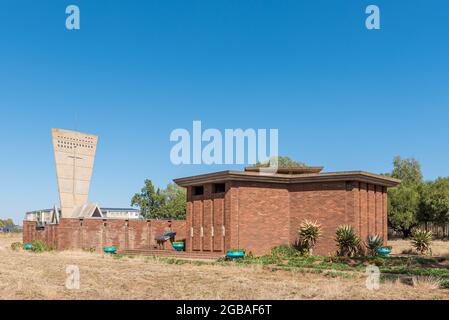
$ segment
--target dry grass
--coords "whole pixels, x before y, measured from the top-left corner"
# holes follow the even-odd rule
[[[435,256],[449,256],[449,241],[436,240],[432,242],[432,254]],[[411,242],[410,240],[392,240],[387,243],[393,247],[393,254],[402,254],[404,251],[412,249]]]
[[[430,285],[422,280],[413,286],[395,282],[387,282],[377,291],[368,291],[365,286],[365,275],[358,274],[353,278],[330,278],[323,275],[307,274],[285,271],[272,271],[261,266],[197,265],[189,264],[177,265],[151,259],[137,258],[129,258],[115,259],[110,256],[79,251],[51,252],[37,254],[23,251],[15,252],[10,249],[10,243],[21,240],[19,236],[10,237],[0,236],[0,299],[212,299],[216,300],[227,299],[233,300],[242,299],[449,299],[449,291],[438,289],[429,281]],[[65,270],[67,265],[78,265],[81,272],[81,290],[69,290],[65,288],[66,274]]]

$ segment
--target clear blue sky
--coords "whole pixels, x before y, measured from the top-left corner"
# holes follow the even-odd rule
[[[328,171],[347,170],[365,170],[378,173],[390,171],[393,156],[415,157],[420,160],[426,180],[449,175],[449,1],[380,1],[220,0],[108,1],[2,0],[0,4],[0,121],[1,151],[0,186],[0,217],[21,221],[25,211],[49,207],[58,202],[56,181],[49,128],[58,127],[96,133],[100,138],[90,200],[105,206],[128,206],[132,194],[140,189],[145,178],[149,177],[159,186],[164,186],[174,178],[216,170],[226,170],[229,166],[174,166],[169,162],[170,132],[176,128],[191,128],[193,120],[201,120],[206,128],[279,128],[280,153],[314,165],[324,165]],[[65,30],[65,6],[76,3],[81,8],[81,31]],[[368,4],[377,4],[381,10],[381,31],[368,31],[365,27],[365,9]]]

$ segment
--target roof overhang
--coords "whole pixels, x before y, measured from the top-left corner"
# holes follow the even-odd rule
[[[326,173],[300,174],[274,174],[258,172],[226,171],[212,173],[176,179],[173,181],[180,186],[185,187],[199,185],[232,181],[254,182],[269,183],[290,184],[322,182],[352,181],[363,182],[388,187],[393,187],[398,185],[401,181],[397,179],[382,175],[375,174],[363,171],[330,172]]]

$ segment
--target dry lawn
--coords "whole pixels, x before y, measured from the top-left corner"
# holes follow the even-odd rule
[[[412,286],[396,282],[385,282],[378,291],[368,291],[365,286],[366,277],[362,274],[356,274],[355,278],[331,278],[323,275],[303,274],[287,271],[271,271],[260,266],[198,265],[187,264],[177,265],[141,257],[116,259],[106,255],[77,251],[53,252],[48,253],[15,252],[10,249],[10,243],[21,240],[20,236],[0,236],[0,299],[212,299],[216,300],[223,299],[237,300],[246,299],[449,299],[449,291],[440,289],[431,281],[419,281]],[[67,265],[78,265],[81,273],[81,285],[79,290],[70,290],[65,288]]]
[[[432,242],[432,254],[435,256],[449,256],[449,241],[448,241],[437,240]],[[392,240],[387,243],[393,247],[393,254],[402,254],[405,250],[409,250],[412,249],[411,242],[410,240]]]

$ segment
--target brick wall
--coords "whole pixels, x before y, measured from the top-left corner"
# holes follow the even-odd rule
[[[231,216],[231,247],[236,248],[245,248],[256,255],[261,255],[266,253],[273,247],[289,243],[290,238],[289,233],[289,204],[290,202],[289,191],[285,185],[277,184],[239,182],[234,185],[233,191],[236,193],[234,200],[234,211]]]
[[[346,182],[330,182],[328,183],[313,183],[292,185],[290,188],[290,243],[295,243],[298,239],[298,231],[301,224],[305,220],[317,221],[322,227],[322,234],[313,251],[318,254],[326,254],[335,251],[335,231],[339,225],[344,224],[351,223],[351,212],[347,205],[347,197],[351,197],[351,193],[347,189]]]
[[[157,245],[155,237],[159,236],[168,231],[172,231],[177,233],[176,240],[182,240],[186,239],[186,224],[184,220],[149,220],[145,221],[137,220],[129,220],[131,221],[119,220],[85,219],[67,219],[65,218],[61,220],[59,225],[46,225],[43,230],[36,230],[36,222],[24,221],[23,230],[23,239],[24,243],[29,243],[34,240],[40,240],[60,250],[73,249],[87,249],[101,251],[104,247],[115,246],[120,251],[127,249],[135,249],[152,248]],[[171,250],[171,246],[167,245],[166,248]]]
[[[206,184],[204,187],[204,195],[192,195],[192,187],[188,187],[187,194],[188,201],[187,206],[186,231],[187,236],[186,247],[189,252],[195,251],[212,252],[224,252],[225,244],[225,235],[228,235],[228,230],[229,221],[225,220],[226,212],[225,214],[226,203],[230,202],[230,198],[231,193],[227,193],[227,197],[224,193],[213,193],[213,184]]]
[[[353,191],[354,197],[354,225],[358,231],[363,241],[367,239],[368,235],[377,234],[382,236],[386,240],[388,236],[388,219],[387,212],[388,208],[387,191],[385,187],[362,183],[354,183]]]
[[[187,250],[210,252],[212,250],[224,251],[230,248],[243,248],[257,255],[269,253],[272,248],[281,245],[295,244],[298,239],[299,226],[306,219],[321,223],[323,233],[315,249],[316,254],[325,255],[336,252],[335,233],[337,228],[344,223],[354,227],[364,241],[369,234],[378,234],[387,239],[387,195],[385,187],[351,181],[305,183],[289,185],[276,183],[260,183],[232,181],[226,183],[226,194],[213,195],[213,184],[204,184],[204,195],[193,196],[192,187],[188,187],[187,220]],[[216,233],[220,226],[224,226],[225,235]],[[214,236],[210,235],[210,230],[214,230]],[[193,237],[189,234],[192,227]]]
[[[28,221],[23,221],[23,243],[29,243],[34,240],[39,240],[44,242],[53,247],[57,248],[57,227],[59,226],[54,225],[50,225],[44,230],[36,230],[36,222]]]

